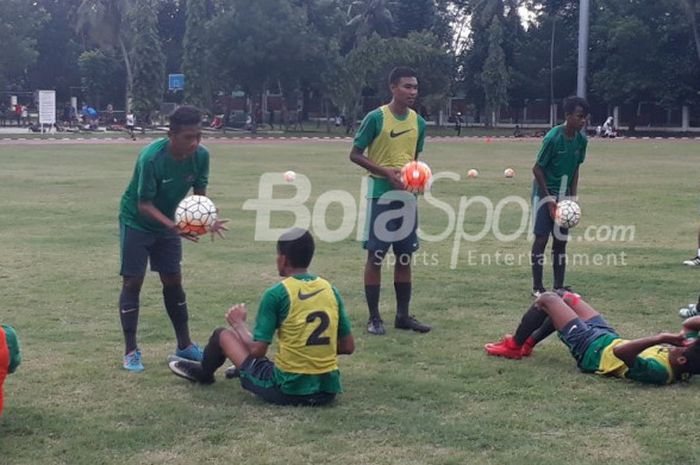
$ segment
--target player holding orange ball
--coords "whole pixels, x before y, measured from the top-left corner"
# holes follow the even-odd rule
[[[386,333],[379,311],[379,302],[381,282],[381,265],[388,250],[392,247],[396,260],[394,271],[394,285],[397,306],[394,324],[395,328],[425,333],[431,330],[430,326],[419,321],[408,313],[412,290],[411,262],[413,253],[418,249],[417,224],[417,199],[411,192],[415,191],[412,170],[409,180],[402,176],[402,169],[406,164],[416,160],[423,149],[426,122],[411,107],[415,104],[418,93],[418,79],[414,70],[404,67],[396,67],[389,75],[389,85],[392,96],[391,102],[369,113],[364,119],[355,137],[350,155],[350,160],[368,171],[368,204],[367,223],[363,247],[368,251],[364,272],[365,293],[369,311],[368,332],[379,336]],[[364,154],[366,148],[369,154]]]

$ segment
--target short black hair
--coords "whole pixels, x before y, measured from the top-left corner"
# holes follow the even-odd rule
[[[696,342],[687,348],[683,353],[683,355],[686,359],[686,363],[684,366],[684,373],[691,375],[700,374],[700,344],[696,339]]]
[[[184,126],[201,125],[202,113],[197,107],[185,105],[178,108],[169,117],[171,131],[177,132]]]
[[[389,75],[389,85],[397,85],[401,78],[408,77],[413,77],[418,78],[417,73],[412,68],[403,66],[393,68]]]
[[[291,228],[281,235],[277,243],[277,253],[284,256],[288,259],[290,266],[297,268],[307,268],[310,264],[314,254],[315,248],[314,238],[308,230],[300,228]]]
[[[589,104],[584,98],[576,96],[571,96],[564,99],[563,104],[564,114],[572,114],[575,112],[576,108],[580,106],[582,108],[584,115],[589,115]]]

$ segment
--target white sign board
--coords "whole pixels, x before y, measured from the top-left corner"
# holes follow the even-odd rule
[[[39,90],[39,123],[42,125],[52,125],[56,123],[56,95],[54,90]]]

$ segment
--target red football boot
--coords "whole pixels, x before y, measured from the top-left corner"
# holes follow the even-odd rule
[[[512,335],[506,334],[502,340],[496,343],[489,343],[484,346],[486,352],[490,355],[503,357],[511,359],[522,359],[522,346],[515,343]]]

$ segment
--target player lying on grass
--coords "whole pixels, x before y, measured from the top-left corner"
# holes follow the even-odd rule
[[[186,360],[172,360],[168,366],[177,375],[195,382],[209,384],[214,382],[214,373],[228,358],[233,362],[240,377],[242,387],[271,403],[285,405],[322,405],[331,402],[341,390],[340,375],[337,364],[337,355],[354,353],[354,341],[343,301],[336,288],[327,281],[309,273],[307,269],[314,254],[314,239],[308,231],[296,227],[284,233],[277,243],[277,269],[283,280],[265,291],[261,300],[253,333],[249,331],[245,323],[247,311],[245,304],[234,305],[225,316],[230,327],[215,329],[205,349],[202,363]],[[276,330],[279,340],[274,364],[265,357]]]
[[[539,297],[523,317],[516,333],[527,338],[549,318],[558,332],[560,338],[568,347],[582,372],[631,379],[639,382],[663,385],[687,379],[692,375],[700,372],[700,346],[695,338],[700,327],[700,317],[693,317],[683,322],[683,330],[677,334],[663,333],[634,340],[623,340],[598,312],[576,294],[569,292],[546,292]],[[519,345],[513,337],[507,334],[501,342],[486,344],[485,349],[488,354],[508,358],[519,359],[524,355],[529,355],[531,348],[523,352],[525,344]]]

